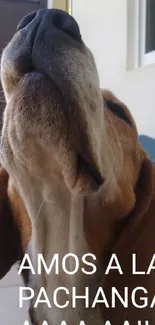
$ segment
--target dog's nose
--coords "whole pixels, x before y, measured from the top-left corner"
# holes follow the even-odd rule
[[[67,34],[77,41],[81,42],[81,36],[79,27],[74,18],[68,14],[68,13],[61,10],[55,9],[43,9],[36,11],[29,14],[22,19],[19,24],[17,28],[17,30],[22,30],[20,29],[27,28],[31,23],[35,23],[36,20],[36,25],[38,25],[38,22],[44,21],[44,28],[46,28],[46,30],[50,29],[53,27]]]
[[[33,11],[35,12],[32,12],[27,15],[23,18],[22,19],[19,23],[17,27],[17,31],[24,28],[35,19],[37,15],[37,11]]]
[[[70,83],[68,80],[68,86],[66,86],[68,78],[66,72],[71,73],[75,69],[70,67],[76,61],[75,56],[78,57],[78,52],[82,53],[85,47],[81,36],[79,27],[75,19],[66,12],[56,9],[42,9],[31,13],[23,18],[20,22],[17,28],[17,32],[3,52],[1,64],[5,78],[9,75],[8,85],[11,84],[10,80],[12,80],[12,88],[8,87],[7,93],[9,94],[15,86],[15,78],[18,82],[24,74],[34,71],[38,71],[45,74],[55,82],[60,89],[65,88],[61,86],[66,85],[65,91],[70,88]]]

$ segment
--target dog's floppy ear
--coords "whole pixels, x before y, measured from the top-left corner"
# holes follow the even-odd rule
[[[14,218],[12,209],[8,194],[8,185],[9,177],[5,169],[1,168],[0,169],[0,279],[3,278],[13,265],[21,258],[22,254],[22,248],[19,230]]]
[[[122,297],[124,297],[124,288],[127,287],[129,293],[128,308],[126,308],[121,304],[120,300],[116,298],[116,304],[115,308],[104,308],[103,305],[101,310],[103,317],[116,325],[124,324],[127,319],[133,325],[137,324],[139,319],[146,319],[154,325],[155,321],[154,310],[148,307],[144,308],[136,308],[131,298],[134,289],[139,288],[145,288],[145,294],[143,290],[138,290],[135,294],[137,304],[142,305],[142,297],[146,297],[146,290],[148,293],[149,301],[154,297],[154,280],[155,282],[154,270],[149,274],[142,274],[135,275],[133,271],[133,253],[136,257],[136,271],[147,272],[149,266],[152,258],[155,252],[155,170],[153,165],[150,160],[146,158],[143,160],[139,180],[135,189],[136,199],[136,203],[132,212],[131,212],[118,240],[113,248],[112,253],[116,254],[118,260],[122,270],[123,274],[120,274],[118,270],[111,270],[109,274],[105,276],[103,286],[106,296],[110,303],[112,287],[116,288]]]
[[[110,91],[106,89],[102,89],[102,94],[104,103],[111,112],[121,119],[125,121],[128,125],[132,127],[133,125],[134,127],[136,126],[132,116],[129,110],[126,105],[122,102]]]

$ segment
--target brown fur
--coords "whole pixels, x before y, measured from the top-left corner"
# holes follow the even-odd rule
[[[12,212],[14,220],[18,228],[19,230],[20,228],[20,233],[21,241],[22,251],[25,252],[27,248],[31,235],[31,225],[30,220],[29,218],[23,202],[21,198],[12,184],[9,184],[12,182],[9,182],[8,187],[8,195]]]

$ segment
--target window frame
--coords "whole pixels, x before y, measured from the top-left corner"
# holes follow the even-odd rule
[[[68,12],[71,16],[72,14],[72,0],[47,0],[47,4],[48,8],[56,8],[61,9]]]
[[[143,66],[150,64],[155,63],[155,50],[151,51],[147,53],[145,52],[146,42],[146,24],[147,4],[147,0],[139,0],[139,21],[140,19],[139,28],[140,45],[139,52],[139,57],[140,65]]]
[[[127,3],[127,70],[132,70],[132,69],[141,67],[149,65],[155,63],[155,51],[152,51],[148,53],[145,52],[146,36],[146,18],[147,0],[128,0]]]

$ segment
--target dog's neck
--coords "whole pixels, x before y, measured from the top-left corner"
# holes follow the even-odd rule
[[[20,180],[17,185],[19,191],[25,203],[28,214],[31,218],[32,228],[32,236],[30,246],[30,255],[37,273],[37,254],[42,253],[47,264],[49,266],[54,255],[59,253],[60,264],[65,254],[72,253],[78,257],[80,261],[82,256],[87,253],[94,253],[97,257],[97,267],[98,271],[93,278],[88,276],[81,275],[80,271],[74,276],[70,277],[64,273],[57,277],[56,274],[48,275],[44,272],[35,278],[35,284],[33,277],[30,277],[30,286],[35,287],[36,294],[41,287],[45,287],[48,294],[61,285],[69,289],[74,286],[77,287],[82,296],[85,287],[92,287],[92,297],[100,285],[103,276],[104,256],[107,252],[107,247],[110,247],[117,235],[121,226],[122,220],[131,207],[131,200],[134,205],[134,195],[127,203],[122,196],[126,196],[125,189],[123,192],[119,189],[113,202],[109,201],[105,202],[104,195],[104,187],[98,195],[90,197],[80,197],[72,195],[67,188],[58,183],[56,179],[52,178],[46,182],[42,182],[27,175],[20,177],[18,172],[18,180]],[[70,312],[59,313],[60,319],[58,319],[58,311],[52,308],[52,316],[50,311],[47,307],[46,313],[48,317],[58,324],[64,319],[73,324],[78,324],[78,319],[73,320],[75,316]],[[86,319],[88,324],[92,324],[92,317],[94,317],[94,322],[98,325],[103,324],[100,320],[99,313],[95,314],[94,309],[92,313],[87,311]],[[45,315],[40,305],[36,316],[40,320],[45,320]],[[79,320],[84,318],[84,309],[79,306],[79,310],[77,309]],[[74,266],[70,265],[71,271]]]
[[[49,250],[51,250],[55,253],[59,253],[61,258],[66,254],[70,252],[76,254],[78,257],[83,251],[85,246],[83,232],[83,221],[84,199],[79,197],[76,197],[70,194],[68,190],[56,182],[55,179],[52,179],[52,185],[47,187],[41,186],[38,192],[34,191],[33,198],[34,202],[28,202],[29,215],[31,215],[32,229],[32,246],[36,249],[38,253],[42,253],[47,260],[51,258]]]
[[[30,286],[35,288],[36,295],[40,287],[44,287],[47,291],[49,299],[51,298],[51,292],[52,292],[59,287],[66,287],[69,291],[73,287],[78,288],[79,295],[83,295],[85,286],[91,287],[92,296],[94,296],[97,290],[100,285],[103,274],[103,264],[102,267],[100,261],[97,261],[97,271],[95,275],[91,276],[86,276],[81,273],[81,268],[86,267],[81,261],[83,254],[91,253],[91,249],[87,243],[84,232],[84,208],[85,202],[84,197],[78,197],[70,194],[70,193],[66,188],[62,186],[54,179],[48,183],[42,185],[30,178],[24,181],[24,188],[20,182],[19,189],[24,199],[29,216],[31,216],[32,230],[32,235],[30,244],[28,249],[35,269],[37,274],[37,254],[43,254],[46,264],[49,266],[55,253],[59,255],[60,267],[61,269],[61,263],[64,256],[71,253],[76,255],[79,259],[80,265],[79,271],[73,276],[69,276],[60,270],[60,276],[53,273],[47,275],[43,270],[42,274],[36,277],[30,276]],[[64,319],[69,324],[80,324],[80,320],[84,318],[87,324],[93,324],[94,322],[98,325],[102,324],[98,311],[91,310],[88,312],[79,304],[75,314],[71,309],[63,309],[61,313],[55,308],[49,309],[45,309],[45,314],[42,309],[42,305],[39,306],[35,316],[40,321],[47,320],[57,324],[61,323]],[[73,270],[75,265],[72,265],[73,259],[69,260],[68,269]]]
[[[18,175],[16,180],[17,171],[9,171],[14,177],[15,187],[20,194],[30,218],[32,226],[32,234],[30,246],[30,252],[34,266],[37,271],[37,253],[43,254],[46,264],[49,265],[54,254],[59,254],[60,262],[66,254],[71,253],[75,254],[80,259],[86,253],[92,253],[96,255],[97,259],[97,267],[98,271],[93,278],[88,276],[82,276],[79,271],[76,276],[70,277],[65,274],[59,276],[53,275],[46,275],[45,272],[35,278],[31,277],[32,287],[34,286],[36,295],[38,291],[41,287],[45,287],[49,294],[55,289],[60,286],[69,287],[78,287],[79,291],[79,295],[83,295],[83,289],[88,286],[92,288],[92,296],[94,296],[95,289],[100,285],[103,277],[103,270],[105,261],[110,251],[118,236],[125,218],[129,214],[133,208],[136,200],[134,191],[134,187],[137,182],[140,168],[139,165],[139,157],[135,160],[132,175],[128,173],[128,158],[120,156],[120,152],[123,152],[119,138],[116,131],[117,127],[117,120],[108,112],[105,117],[107,128],[107,135],[104,139],[100,147],[104,149],[100,158],[104,171],[104,175],[108,176],[99,192],[90,196],[75,196],[57,177],[57,171],[54,178],[50,171],[51,165],[51,155],[50,157],[44,152],[46,164],[41,170],[39,178],[38,165],[33,164],[36,168],[32,172],[29,165],[23,166],[21,161],[17,162],[18,168]],[[94,310],[87,312],[80,305],[77,311],[78,316],[75,320],[71,310],[66,312],[58,313],[57,309],[48,310],[48,307],[45,311],[39,306],[37,313],[37,317],[40,321],[45,319],[45,314],[54,323],[61,324],[62,320],[67,319],[69,324],[78,324],[78,318],[83,319],[85,313],[88,324],[100,325],[104,322],[100,320],[99,313],[95,314]],[[109,134],[109,122],[111,126],[110,131],[113,135]],[[39,162],[38,157],[36,155],[36,164]],[[134,167],[136,171],[136,177],[134,174]]]
[[[32,248],[38,253],[46,254],[47,247],[51,247],[48,243],[48,237],[52,242],[53,251],[63,255],[69,252],[75,253],[79,256],[84,253],[90,251],[94,253],[99,258],[104,256],[104,250],[114,242],[122,223],[134,206],[135,202],[135,194],[133,190],[129,192],[129,182],[126,187],[122,182],[120,187],[118,183],[113,198],[107,199],[104,186],[97,195],[84,197],[71,194],[67,187],[63,186],[53,177],[49,178],[46,183],[32,177],[26,172],[25,177],[18,172],[18,184],[15,185],[21,196],[31,220],[32,228]]]
[[[106,109],[105,114],[105,125],[107,134],[102,141],[101,148],[106,148],[106,156],[103,151],[100,155],[103,162],[104,173],[106,176],[106,168],[108,168],[107,173],[108,177],[98,193],[90,196],[75,196],[68,189],[57,177],[51,176],[48,171],[50,164],[49,156],[44,158],[49,164],[40,178],[33,174],[34,170],[30,171],[28,167],[22,166],[21,162],[16,165],[21,166],[21,172],[18,167],[18,176],[15,186],[20,194],[32,223],[32,246],[35,252],[46,254],[47,248],[52,246],[55,253],[56,251],[62,255],[71,252],[77,254],[83,254],[88,250],[93,252],[99,259],[104,257],[104,252],[110,251],[111,246],[115,241],[121,228],[123,222],[133,208],[136,200],[134,188],[138,180],[140,168],[140,156],[135,157],[132,174],[128,172],[128,163],[121,155],[121,143],[117,133],[117,118]],[[49,245],[48,238],[50,238],[52,245]],[[110,124],[110,135],[109,132],[109,122]],[[13,175],[15,177],[16,171]],[[132,175],[136,172],[136,175]]]

